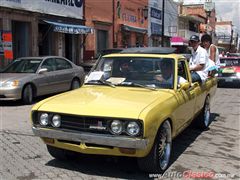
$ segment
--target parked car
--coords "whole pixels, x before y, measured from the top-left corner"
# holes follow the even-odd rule
[[[228,52],[227,57],[240,57],[240,53],[229,53]]]
[[[0,77],[0,100],[16,100],[21,99],[26,104],[31,104],[34,98],[38,96],[43,95],[62,92],[67,90],[79,88],[83,84],[84,80],[84,73],[83,68],[74,64],[66,58],[54,56],[47,56],[45,57],[26,57],[20,58],[15,60],[10,64],[1,72]]]
[[[240,87],[240,57],[224,57],[220,58],[220,68],[217,76],[218,80],[218,85],[221,86],[229,84]]]
[[[83,87],[75,91],[69,92],[41,101],[32,108],[32,130],[35,135],[41,137],[51,155],[58,159],[64,159],[68,157],[70,151],[87,154],[136,157],[138,160],[138,164],[141,169],[148,172],[164,172],[168,167],[172,150],[172,140],[190,124],[194,118],[198,117],[196,122],[200,128],[207,128],[211,122],[210,117],[210,106],[211,100],[216,91],[217,81],[215,77],[211,77],[201,84],[192,82],[187,60],[184,56],[173,53],[172,49],[166,48],[130,48],[116,54],[105,55],[100,59],[98,64],[92,72],[88,76]],[[171,64],[170,69],[166,72],[171,73],[167,81],[162,81],[160,77],[165,77],[166,69],[164,64]],[[185,82],[179,83],[179,77],[185,78]]]

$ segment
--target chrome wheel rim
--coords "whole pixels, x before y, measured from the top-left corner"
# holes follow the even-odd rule
[[[171,149],[171,143],[169,142],[167,142],[167,134],[166,132],[163,134],[161,134],[160,142],[159,147],[159,164],[161,169],[164,170],[167,168],[169,162]]]
[[[206,127],[209,125],[210,119],[210,109],[209,100],[207,100],[205,105],[204,114],[204,123]]]

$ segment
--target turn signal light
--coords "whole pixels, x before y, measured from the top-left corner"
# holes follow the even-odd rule
[[[128,148],[119,148],[120,152],[126,154],[135,154],[136,153],[136,149]]]

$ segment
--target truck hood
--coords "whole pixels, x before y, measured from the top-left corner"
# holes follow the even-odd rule
[[[38,111],[43,111],[58,112],[68,114],[80,115],[89,116],[98,116],[107,117],[138,118],[140,114],[143,110],[145,108],[158,99],[163,101],[173,95],[167,91],[169,90],[159,90],[155,91],[147,89],[141,88],[117,87],[114,88],[106,86],[91,86],[87,85],[89,86],[84,86],[79,89],[59,95],[55,97],[50,99],[39,105]]]

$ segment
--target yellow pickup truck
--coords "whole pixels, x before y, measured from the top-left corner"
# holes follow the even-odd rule
[[[210,117],[210,105],[211,99],[214,95],[217,87],[217,82],[216,78],[212,77],[200,84],[191,82],[191,77],[186,58],[182,55],[174,54],[174,50],[170,48],[129,48],[119,53],[107,55],[102,57],[88,75],[85,80],[85,84],[79,89],[54,96],[37,103],[32,109],[31,115],[32,119],[32,129],[34,134],[40,137],[47,146],[49,153],[54,157],[58,159],[65,159],[72,151],[85,154],[90,154],[133,157],[137,158],[140,169],[149,172],[156,172],[163,173],[168,167],[171,154],[172,140],[192,122],[195,117],[200,128],[207,128],[211,122]]]

